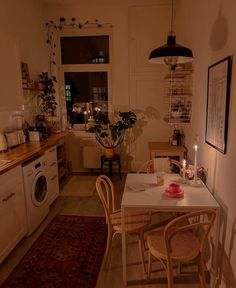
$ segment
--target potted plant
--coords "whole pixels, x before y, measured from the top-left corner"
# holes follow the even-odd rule
[[[117,121],[111,122],[109,118],[107,113],[97,112],[95,115],[95,117],[97,124],[90,128],[89,131],[95,133],[96,138],[100,145],[105,148],[104,152],[107,157],[112,157],[114,154],[114,149],[123,142],[126,130],[133,127],[137,120],[136,114],[131,111],[126,112],[119,112]]]
[[[57,105],[56,99],[55,96],[54,82],[57,82],[56,78],[53,76],[54,77],[49,77],[47,72],[42,72],[39,76],[39,89],[41,90],[39,94],[40,101],[40,105],[41,111],[42,112],[46,115],[44,116],[55,116],[55,112]]]

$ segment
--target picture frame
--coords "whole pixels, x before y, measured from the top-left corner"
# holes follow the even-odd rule
[[[232,69],[232,55],[225,58],[210,66],[209,65],[208,72],[207,99],[206,124],[205,138],[205,142],[220,152],[224,154],[226,153],[228,122],[229,109],[230,97],[231,73]]]

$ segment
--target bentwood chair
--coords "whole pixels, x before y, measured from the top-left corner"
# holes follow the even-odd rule
[[[116,209],[115,192],[113,184],[109,177],[103,175],[99,175],[96,181],[96,189],[105,211],[106,220],[108,227],[107,243],[106,247],[105,256],[105,264],[111,247],[113,237],[117,234],[122,234],[121,215],[121,209]],[[144,259],[144,239],[143,235],[145,228],[147,228],[151,222],[151,213],[145,211],[141,211],[137,210],[138,211],[129,212],[125,213],[125,232],[131,234],[136,234],[139,239],[139,249],[141,258],[142,266],[143,264],[144,273],[146,273]]]
[[[152,258],[153,256],[159,260],[163,264],[167,274],[168,284],[168,288],[172,288],[174,283],[173,278],[173,270],[172,268],[173,262],[181,263],[191,261],[196,259],[198,262],[198,267],[201,286],[202,288],[206,288],[205,269],[205,262],[204,260],[208,236],[211,228],[213,226],[216,215],[215,211],[211,209],[207,209],[186,214],[176,218],[170,222],[163,228],[156,229],[147,235],[147,246],[149,250],[148,273],[148,278],[150,279],[152,268]]]
[[[147,161],[141,165],[137,172],[140,173],[153,173],[159,171],[163,171],[167,173],[170,173],[172,170],[173,166],[178,167],[180,171],[182,169],[182,165],[179,161],[170,159],[167,157],[160,157],[158,158],[157,158],[150,160]]]
[[[137,172],[138,173],[153,173],[154,171],[154,169],[153,160],[149,160],[147,161],[140,166]]]

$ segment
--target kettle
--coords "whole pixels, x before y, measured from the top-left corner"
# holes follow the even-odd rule
[[[0,151],[8,150],[7,149],[8,147],[6,139],[4,135],[0,132]]]

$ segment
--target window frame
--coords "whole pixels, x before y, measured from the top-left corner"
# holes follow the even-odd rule
[[[59,63],[59,91],[60,114],[66,118],[68,122],[67,116],[66,97],[65,81],[64,72],[107,72],[107,84],[108,104],[107,102],[108,110],[109,115],[112,111],[112,68],[112,28],[86,28],[78,30],[78,27],[75,31],[75,28],[68,28],[60,31],[57,36],[57,47],[58,53],[56,61]],[[91,36],[109,36],[109,63],[102,63],[96,64],[92,63],[86,64],[61,64],[61,53],[60,38],[66,36],[70,37]]]

